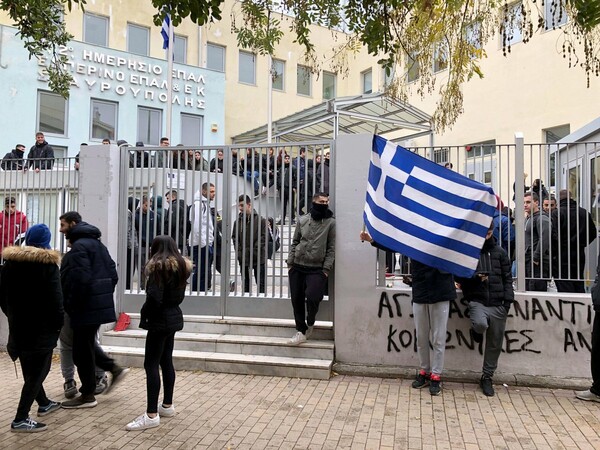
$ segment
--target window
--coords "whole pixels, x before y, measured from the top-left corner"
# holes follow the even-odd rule
[[[207,46],[207,57],[206,68],[214,70],[221,72],[225,72],[225,47],[219,45],[208,43]]]
[[[556,143],[556,142],[570,134],[570,124],[559,126],[546,129],[543,130],[543,135],[545,143],[550,144]],[[556,152],[557,146],[548,146],[550,151],[549,160],[549,173],[550,175],[549,186],[556,186]]]
[[[117,135],[117,118],[118,104],[116,103],[107,101],[92,99],[91,104],[90,136],[91,140],[101,140],[107,138],[111,140],[115,140]]]
[[[87,13],[84,13],[84,26],[83,28],[84,42],[101,46],[108,46],[108,29],[109,21],[107,17],[100,16]]]
[[[523,22],[522,11],[522,3],[519,2],[509,6],[507,12],[505,12],[504,19],[501,28],[502,44],[508,46],[520,42],[522,39],[522,26]]]
[[[311,87],[312,75],[309,68],[305,66],[298,65],[297,70],[297,94],[307,96],[311,96]]]
[[[433,156],[434,162],[435,162],[439,164],[444,164],[448,162],[449,162],[449,149],[447,148],[436,148],[438,149],[434,149]]]
[[[42,91],[38,91],[38,100],[37,131],[58,135],[65,136],[67,132],[67,101],[61,96],[54,93]]]
[[[548,30],[560,27],[566,23],[568,19],[567,12],[565,7],[564,0],[545,0],[545,29]]]
[[[132,24],[127,24],[127,51],[131,53],[140,54],[138,55],[148,56],[149,52],[149,30],[148,28]]]
[[[447,69],[448,65],[448,48],[447,43],[443,42],[439,42],[435,45],[434,52],[434,73],[436,73]]]
[[[255,64],[256,62],[255,55],[251,53],[243,51],[239,51],[239,82],[254,85],[256,80],[255,73]]]
[[[362,93],[371,93],[372,91],[372,70],[370,69],[361,74],[362,84]]]
[[[186,146],[200,146],[203,142],[203,116],[192,115],[188,114],[181,114],[181,140],[180,142]]]
[[[382,67],[382,72],[383,86],[387,88],[388,87],[393,83],[395,76],[395,68],[396,70],[395,64],[390,70],[389,75],[384,67],[383,69]]]
[[[492,155],[496,153],[496,140],[490,140],[466,146],[467,152],[467,158],[472,158],[485,156]]]
[[[419,78],[419,74],[420,70],[418,61],[417,61],[413,55],[408,55],[407,58],[407,82],[411,82],[416,80]]]
[[[159,145],[159,140],[162,133],[162,110],[155,109],[144,107],[138,107],[137,141],[143,142],[147,145]]]
[[[67,158],[68,154],[68,146],[52,145],[53,151],[54,149],[54,154],[56,161],[57,164],[62,163],[64,163],[64,158]]]
[[[336,97],[336,75],[333,73],[323,71],[323,99],[332,99]]]
[[[187,37],[174,35],[173,59],[174,62],[178,63],[187,64]]]
[[[283,91],[284,89],[285,62],[281,60],[273,59],[272,68],[271,75],[272,73],[272,89],[277,90]]]

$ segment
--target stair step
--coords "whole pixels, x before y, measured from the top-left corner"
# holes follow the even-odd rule
[[[275,376],[329,380],[333,360],[267,356],[182,350],[174,350],[173,358],[176,368],[180,370],[199,370],[217,372]],[[103,346],[104,351],[116,359],[119,364],[126,366],[143,367],[144,348],[115,346]]]

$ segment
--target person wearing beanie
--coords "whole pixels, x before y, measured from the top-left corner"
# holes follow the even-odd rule
[[[11,425],[11,432],[38,432],[48,429],[45,424],[32,419],[28,414],[35,399],[38,405],[37,416],[42,417],[60,409],[61,404],[48,398],[42,385],[50,370],[53,350],[56,346],[63,320],[63,301],[59,269],[60,255],[58,251],[50,249],[51,233],[45,224],[38,224],[31,227],[26,234],[26,247],[13,246],[4,248],[2,252],[4,263],[1,273],[2,281],[0,285],[0,307],[8,319],[9,331],[7,350],[13,361],[19,360],[23,375],[23,386],[15,417]]]

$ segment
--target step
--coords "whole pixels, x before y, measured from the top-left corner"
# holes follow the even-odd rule
[[[299,346],[293,346],[287,343],[290,337],[280,337],[210,333],[177,332],[175,336],[175,350],[181,350],[214,353],[223,353],[246,354],[279,357],[298,357],[308,359],[324,359],[333,360],[334,354],[334,341],[318,340],[311,340]],[[139,329],[130,329],[120,332],[110,331],[103,333],[102,344],[117,347],[122,346],[143,348],[145,344],[146,331]]]
[[[326,380],[330,378],[332,364],[332,360],[297,358],[238,354],[180,350],[174,350],[173,359],[176,369],[183,370],[199,370],[215,372],[275,376],[316,379]],[[121,365],[131,367],[143,367],[144,353],[144,348],[137,347],[103,346],[103,349]]]

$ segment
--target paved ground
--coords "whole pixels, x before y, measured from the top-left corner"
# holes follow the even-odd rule
[[[445,383],[442,396],[432,398],[426,390],[411,390],[409,380],[337,376],[327,381],[178,371],[175,403],[178,413],[174,418],[163,420],[159,428],[138,432],[125,432],[124,425],[145,410],[145,376],[142,369],[133,369],[123,383],[108,395],[100,395],[97,408],[82,410],[61,410],[44,418],[50,429],[38,434],[10,433],[9,425],[14,416],[22,379],[15,379],[15,368],[6,354],[0,354],[1,389],[3,401],[0,407],[0,448],[5,449],[271,449],[418,449],[422,448],[497,449],[600,448],[600,403],[587,403],[574,398],[572,391],[497,387],[497,396],[489,399],[479,392],[475,384]],[[62,382],[58,365],[55,361],[45,386],[52,399],[62,400]]]

